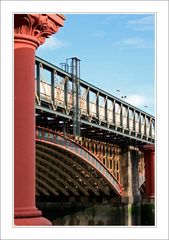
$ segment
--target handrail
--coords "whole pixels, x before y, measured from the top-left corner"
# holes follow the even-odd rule
[[[125,106],[127,106],[131,108],[132,109],[136,110],[136,111],[146,115],[150,117],[154,118],[154,116],[134,106],[133,105],[126,102],[121,99],[120,99],[113,95],[95,86],[90,83],[89,83],[84,80],[80,79],[80,83],[86,87],[88,87],[95,92],[99,92],[103,95],[105,95],[112,99],[116,100],[116,102],[121,103]],[[59,74],[67,76],[71,81],[71,74],[65,71],[57,66],[53,65],[55,64],[50,63],[43,59],[37,56],[35,58],[36,62],[40,62],[45,65],[46,65],[47,69],[56,70],[59,76]]]

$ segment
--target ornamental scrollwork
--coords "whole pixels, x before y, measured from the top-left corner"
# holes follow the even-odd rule
[[[25,36],[25,35],[33,37],[39,45],[44,43],[46,39],[47,38],[51,35],[57,32],[59,28],[59,25],[51,19],[49,17],[47,14],[15,14],[14,17],[14,34],[17,35],[21,35]]]

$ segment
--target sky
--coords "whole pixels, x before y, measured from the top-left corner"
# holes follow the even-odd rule
[[[63,27],[55,34],[45,41],[47,42],[39,47],[36,53],[36,55],[58,66],[61,66],[58,64],[65,62],[67,58],[76,57],[81,60],[80,78],[119,98],[126,95],[125,101],[155,116],[155,29],[155,14],[65,14],[66,19]]]

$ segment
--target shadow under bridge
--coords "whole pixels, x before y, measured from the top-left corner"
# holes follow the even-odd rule
[[[113,176],[107,168],[91,153],[86,149],[77,143],[70,139],[68,139],[57,133],[47,129],[38,127],[36,129],[36,195],[55,196],[102,196],[120,196],[122,192],[122,188],[120,184]]]

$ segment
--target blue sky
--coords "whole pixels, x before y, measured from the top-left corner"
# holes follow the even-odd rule
[[[86,81],[118,97],[127,96],[126,101],[135,106],[153,115],[155,112],[155,102],[154,98],[155,88],[155,16],[152,14],[65,14],[66,20],[63,28],[60,29],[58,33],[49,38],[44,45],[40,46],[36,52],[36,55],[58,66],[68,58],[73,57],[78,57],[81,61],[81,78]],[[120,88],[120,92],[116,91]]]

